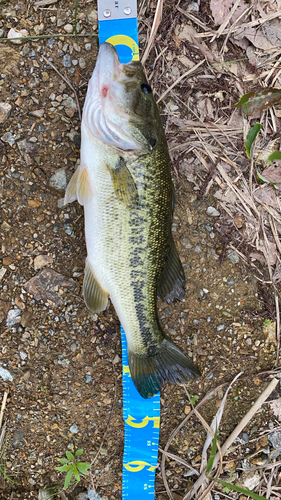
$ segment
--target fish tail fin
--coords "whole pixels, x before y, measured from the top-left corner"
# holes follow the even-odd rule
[[[163,342],[158,348],[156,353],[151,356],[140,355],[131,351],[128,348],[128,356],[131,375],[136,388],[142,397],[146,399],[151,397],[157,393],[166,382],[173,384],[182,384],[187,383],[189,379],[198,378],[201,374],[199,370],[182,352],[171,340],[164,338]]]

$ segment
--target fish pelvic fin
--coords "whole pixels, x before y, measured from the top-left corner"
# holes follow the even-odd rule
[[[80,204],[84,205],[88,203],[92,200],[93,194],[90,183],[88,171],[84,165],[80,165],[75,172],[71,178],[69,183],[66,189],[64,200],[64,204],[71,203],[77,199]]]
[[[198,378],[201,374],[199,370],[181,351],[171,340],[165,338],[154,356],[147,356],[138,354],[133,352],[128,349],[128,358],[131,375],[135,386],[141,396],[146,399],[150,398],[158,392],[166,382],[173,384],[182,384],[186,383],[191,379]]]
[[[126,164],[125,160],[120,156],[114,167],[108,166],[108,167],[113,185],[115,194],[118,200],[128,205],[138,202],[138,194],[136,186],[133,178]]]
[[[157,293],[160,298],[165,300],[169,305],[177,300],[183,300],[185,296],[185,277],[182,265],[172,236],[171,234],[170,241],[170,248],[166,265],[161,278]]]
[[[86,259],[85,276],[84,274],[83,291],[84,299],[87,306],[92,312],[97,313],[102,312],[106,308],[108,301],[108,294],[102,287],[98,281],[95,277],[88,261]]]

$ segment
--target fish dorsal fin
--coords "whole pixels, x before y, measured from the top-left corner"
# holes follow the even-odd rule
[[[84,299],[87,306],[92,312],[97,313],[101,312],[106,308],[108,301],[108,294],[101,286],[95,277],[91,268],[87,260],[86,259],[85,276],[84,274],[83,291]]]
[[[185,278],[183,268],[173,239],[171,235],[170,240],[170,249],[167,262],[160,281],[158,288],[158,296],[166,301],[166,302],[171,303],[177,300],[183,300],[185,295]]]
[[[124,159],[120,157],[119,158],[116,163],[113,167],[108,167],[113,185],[115,193],[117,199],[126,204],[130,204],[138,201],[138,194],[136,186],[133,178],[128,168]]]
[[[88,203],[92,200],[93,194],[90,183],[88,171],[85,165],[80,165],[73,175],[66,189],[64,201],[64,204],[71,203],[77,199],[80,204],[84,205]]]

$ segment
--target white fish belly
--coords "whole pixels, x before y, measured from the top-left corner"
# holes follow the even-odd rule
[[[110,175],[107,169],[98,183],[99,187],[91,202],[84,206],[85,218],[85,232],[88,262],[97,280],[108,293],[125,331],[128,343],[135,352],[142,348],[142,342],[139,323],[136,311],[136,304],[133,290],[131,284],[130,255],[130,242],[131,228],[129,223],[130,215],[129,210],[125,204],[116,199]]]

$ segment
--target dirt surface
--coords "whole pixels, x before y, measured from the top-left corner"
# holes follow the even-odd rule
[[[0,499],[37,498],[39,489],[63,483],[64,475],[54,470],[72,442],[76,448],[84,448],[83,460],[90,463],[95,487],[103,500],[121,498],[123,437],[120,326],[112,305],[101,315],[92,315],[85,307],[82,296],[83,271],[86,253],[83,224],[83,210],[76,202],[65,207],[62,203],[65,187],[79,160],[80,123],[74,92],[41,56],[45,55],[76,88],[81,108],[97,54],[97,37],[80,37],[78,44],[64,32],[67,25],[74,26],[74,2],[63,1],[37,9],[29,2],[12,0],[0,7],[0,27],[6,36],[11,27],[27,29],[29,35],[62,33],[60,38],[36,39],[17,45],[7,42],[1,42],[0,100],[11,105],[10,116],[1,124],[0,157],[0,231],[2,247],[0,266],[0,336],[1,340],[0,367],[5,370],[0,378],[1,395],[9,393],[4,416],[7,422],[4,463],[4,471],[14,483],[0,476]],[[202,378],[188,386],[189,393],[201,399],[211,389],[230,382],[240,372],[244,372],[229,394],[220,430],[220,443],[224,441],[268,383],[268,375],[258,375],[274,366],[276,350],[274,341],[265,344],[264,321],[268,315],[258,293],[258,281],[231,250],[227,248],[215,229],[221,214],[207,215],[208,207],[218,207],[211,191],[203,198],[195,183],[188,182],[182,162],[189,161],[188,152],[172,153],[174,161],[173,173],[177,202],[174,217],[173,233],[186,274],[187,290],[185,301],[171,306],[159,301],[159,314],[163,326],[175,342],[202,369]],[[233,451],[237,470],[241,469],[241,460],[256,451],[268,458],[263,450],[268,445],[266,432],[278,425],[269,407],[265,405],[244,430],[250,441],[240,439]],[[164,447],[172,431],[191,410],[184,388],[167,386],[161,392],[160,448]],[[198,469],[206,433],[195,416],[177,435],[169,450]],[[173,2],[166,2],[163,23],[175,16],[168,33],[161,29],[156,46],[159,52],[167,43],[168,51],[184,53],[186,49],[175,34],[176,26],[186,26],[187,18],[172,10]],[[176,500],[182,498],[194,481],[183,465],[167,458],[166,477]],[[181,62],[164,59],[152,70],[154,53],[146,64],[158,99],[165,89],[158,77],[168,71],[175,77],[186,70]],[[78,12],[78,33],[97,33],[96,4],[80,0]],[[170,143],[175,141],[176,126],[172,124],[170,114],[178,105],[168,96],[161,107]],[[210,423],[221,401],[225,385],[201,409],[202,416]],[[224,112],[230,115],[229,104],[232,99],[225,75],[215,80],[213,92],[225,92]],[[196,77],[173,90],[185,103],[195,93]],[[159,468],[156,475],[156,498],[168,499]],[[85,477],[73,491],[67,491],[68,498],[75,498],[92,483]],[[175,110],[181,119],[192,119],[187,108]],[[146,24],[140,23],[141,49],[145,42]],[[194,46],[188,56],[198,63],[198,54]],[[207,174],[201,173],[199,187]]]

